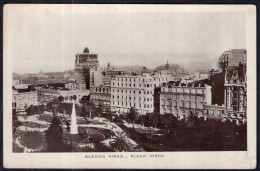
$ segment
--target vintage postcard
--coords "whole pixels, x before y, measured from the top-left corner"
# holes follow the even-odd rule
[[[3,115],[4,131],[4,168],[118,168],[213,169],[251,169],[256,167],[256,7],[252,5],[127,5],[15,4],[4,5],[3,43],[4,79],[4,111]]]

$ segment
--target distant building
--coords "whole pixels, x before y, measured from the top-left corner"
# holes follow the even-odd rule
[[[99,86],[103,84],[102,81],[102,76],[100,66],[99,68],[98,56],[97,54],[93,54],[89,53],[89,49],[87,48],[85,48],[82,54],[76,54],[75,63],[75,76],[78,84],[86,83],[86,89],[90,89],[90,88]]]
[[[227,51],[223,52],[219,58],[219,67],[221,71],[226,71],[224,70],[228,67],[237,66],[239,65],[239,62],[246,62],[246,59],[247,53],[245,49],[234,49]]]
[[[125,72],[123,71],[116,70],[112,70],[110,66],[110,63],[108,63],[108,68],[107,66],[106,70],[102,71],[103,83],[104,86],[110,86],[111,82],[111,80],[115,79],[116,76],[125,75]]]
[[[153,98],[154,92],[154,88],[159,86],[164,82],[169,80],[166,76],[154,77],[148,74],[143,74],[145,75],[133,76],[127,76],[129,75],[121,76],[116,76],[115,80],[111,80],[111,111],[115,112],[124,113],[128,113],[131,107],[135,107],[137,111],[139,114],[143,114],[150,113],[154,111],[154,96]]]
[[[12,80],[12,85],[16,85],[20,83],[20,81],[18,80]]]
[[[54,98],[58,98],[59,96],[63,96],[64,98],[64,102],[67,103],[71,103],[75,94],[76,98],[77,96],[76,103],[80,103],[79,102],[83,96],[88,96],[90,92],[88,91],[90,90],[83,90],[75,89],[71,90],[64,87],[45,86],[44,86],[38,86],[40,87],[35,87],[36,91],[37,89],[38,99],[38,103],[41,104],[47,104],[47,103],[52,101]]]
[[[102,107],[103,111],[106,111],[104,110],[109,109],[110,111],[111,95],[111,87],[109,86],[102,86],[104,85],[97,87],[93,88],[93,89],[90,95],[90,98],[96,107]]]
[[[75,89],[82,90],[86,90],[86,85],[85,84],[71,83],[67,83],[66,85],[65,83],[65,88],[72,90],[77,90]]]
[[[204,115],[205,121],[207,118],[211,118],[218,119],[222,120],[226,118],[226,110],[224,105],[220,105],[222,106],[216,104],[214,105],[205,105],[205,110]]]
[[[178,118],[179,119],[181,119],[189,117],[189,114],[193,113],[200,116],[200,115],[203,116],[204,108],[205,110],[205,105],[211,105],[211,86],[204,84],[192,83],[194,84],[172,83],[168,83],[170,84],[165,84],[161,87],[160,96],[160,113],[163,114],[172,114]]]
[[[29,91],[31,90],[25,91],[20,91],[14,88],[13,86],[12,95],[12,108],[16,110],[17,112],[24,111],[31,105],[38,105],[37,92],[38,91]]]
[[[11,85],[16,89],[29,89],[27,88],[32,85],[28,84],[13,84],[15,85]]]
[[[60,83],[65,83],[65,80],[62,78],[49,78],[51,77],[46,78],[34,76],[32,77],[30,77],[25,80],[26,83],[29,84],[36,86],[49,84]]]
[[[195,72],[195,74],[194,75],[196,80],[201,80],[210,78],[209,77],[209,73],[203,72]]]

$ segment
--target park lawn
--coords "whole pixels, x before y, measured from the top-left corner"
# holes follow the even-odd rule
[[[23,125],[27,127],[34,128],[46,128],[50,125],[45,125],[37,123],[31,122],[24,122]]]
[[[24,133],[21,137],[20,142],[22,145],[28,147],[26,148],[37,149],[43,149],[45,145],[45,138],[43,133],[35,131],[28,131]]]
[[[53,115],[47,114],[43,114],[39,116],[38,120],[46,121],[47,122],[51,122],[53,118]]]
[[[20,147],[14,142],[12,142],[12,149],[14,153],[23,153],[24,149]]]

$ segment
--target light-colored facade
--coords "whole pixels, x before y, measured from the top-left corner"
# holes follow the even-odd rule
[[[211,105],[211,86],[210,86],[203,84],[188,84],[178,83],[175,83],[171,84],[165,85],[161,87],[160,98],[160,113],[163,114],[172,114],[181,119],[188,117],[191,112],[194,113],[194,112],[198,115],[202,115],[204,111],[205,107],[205,105]]]
[[[28,89],[28,88],[30,84],[16,84],[12,85],[15,89]]]
[[[55,89],[51,87],[35,87],[38,93],[38,103],[41,104],[46,104],[51,101],[55,98],[59,98],[57,97],[62,96],[64,97],[64,101],[65,103],[69,103],[73,102],[72,96],[73,98],[74,94],[77,98],[76,101],[76,103],[79,103],[80,99],[84,96],[88,96],[90,93],[90,91],[88,90],[70,90],[62,88],[58,89]]]
[[[85,90],[86,89],[86,85],[85,84],[71,83],[67,83],[66,85],[65,83],[65,88],[72,90],[77,90],[75,89],[81,90]]]
[[[25,111],[27,107],[29,107],[31,105],[36,106],[34,105],[38,105],[37,92],[38,91],[22,92],[18,93],[18,91],[17,90],[13,90],[12,93],[12,108],[19,112],[20,111]]]
[[[143,114],[150,113],[154,111],[154,97],[153,99],[154,92],[154,88],[160,86],[163,82],[168,81],[168,78],[165,76],[152,77],[151,75],[147,74],[142,74],[144,75],[134,76],[117,76],[114,81],[113,79],[111,82],[111,111],[122,113],[128,113],[131,107],[135,107],[137,111],[139,114]]]
[[[111,87],[109,86],[101,86],[93,88],[92,92],[90,94],[90,98],[96,107],[100,106],[104,109],[110,109],[111,99]]]

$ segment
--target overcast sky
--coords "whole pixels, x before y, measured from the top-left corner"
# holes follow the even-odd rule
[[[131,13],[127,12],[88,12],[81,9],[77,12],[73,12],[70,8],[53,8],[30,6],[32,7],[16,8],[8,15],[8,28],[12,34],[7,37],[9,44],[9,51],[13,57],[13,71],[19,73],[38,72],[42,69],[44,72],[53,71],[62,71],[74,68],[75,54],[82,52],[85,47],[88,47],[91,53],[97,53],[101,67],[110,62],[111,65],[144,65],[148,67],[153,67],[161,64],[165,64],[167,60],[171,63],[175,63],[196,62],[204,60],[213,60],[218,58],[224,50],[246,48],[246,17],[244,13],[232,12],[159,12],[156,13],[148,12]]]

